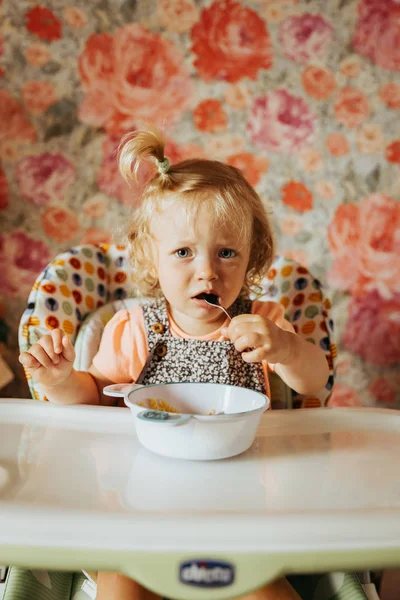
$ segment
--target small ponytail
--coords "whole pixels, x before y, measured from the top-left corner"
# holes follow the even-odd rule
[[[156,158],[156,164],[161,177],[166,177],[170,166],[169,161],[164,155],[165,140],[160,132],[155,126],[151,126],[148,130],[139,130],[126,134],[121,140],[118,150],[119,169],[123,177],[128,183],[133,179],[138,180],[138,170],[142,161],[150,156]]]

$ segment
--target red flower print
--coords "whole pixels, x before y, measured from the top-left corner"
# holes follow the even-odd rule
[[[193,114],[195,126],[201,131],[214,133],[226,130],[227,124],[227,116],[220,101],[216,99],[206,99],[198,104]]]
[[[348,318],[343,339],[344,347],[358,355],[366,362],[378,366],[387,366],[394,365],[400,361],[400,294],[394,294],[391,299],[383,299],[377,291],[374,290],[362,297],[353,297],[348,307]]]
[[[400,7],[397,0],[360,0],[358,4],[358,11],[359,19],[354,34],[353,41],[353,45],[356,51],[377,65],[385,69],[396,71],[400,70],[400,29],[399,25],[400,13]]]
[[[400,109],[400,85],[394,82],[389,82],[381,87],[379,94],[380,97],[389,109]]]
[[[192,27],[192,51],[196,56],[194,64],[200,76],[206,81],[217,79],[234,83],[246,77],[254,80],[261,69],[270,69],[272,65],[272,45],[265,22],[255,11],[234,0],[222,0],[213,2],[208,8],[204,8],[198,22]]]
[[[43,44],[39,43],[33,43],[25,52],[25,58],[28,63],[33,66],[38,66],[38,67],[42,66],[48,62],[51,58],[51,54],[47,46]]]
[[[399,258],[400,248],[400,205],[392,198],[383,194],[377,193],[364,198],[359,204],[343,204],[339,206],[328,228],[328,240],[334,259],[329,275],[329,280],[334,287],[362,296],[370,290],[377,289],[383,297],[389,297],[396,292],[400,294]]]
[[[337,133],[332,133],[328,135],[326,141],[326,145],[327,149],[332,155],[336,157],[340,157],[345,155],[349,153],[350,147],[348,142],[344,135]]]
[[[312,210],[313,206],[313,196],[309,189],[301,182],[297,181],[289,181],[286,185],[282,187],[282,199],[283,203],[300,212],[306,212]]]
[[[31,239],[24,231],[16,230],[12,232],[0,235],[0,271],[2,275],[0,278],[0,295],[7,297],[17,297],[26,298],[36,277],[51,259],[51,253],[43,241]]]
[[[396,389],[393,383],[388,379],[384,377],[376,377],[370,384],[368,389],[375,398],[380,402],[384,404],[393,404],[396,399]]]
[[[149,31],[135,22],[118,29],[113,36],[109,34],[94,34],[87,40],[85,49],[79,58],[79,70],[85,97],[79,108],[79,117],[82,122],[98,127],[103,127],[111,134],[120,134],[135,127],[137,123],[144,119],[162,126],[165,122],[176,120],[189,105],[192,97],[192,85],[183,56],[173,42],[160,34]]]
[[[15,173],[18,184],[20,196],[32,204],[38,206],[47,204],[51,201],[58,201],[63,200],[67,189],[75,179],[75,167],[61,154],[46,153],[38,155],[25,157],[18,163]]]
[[[400,164],[400,140],[396,140],[387,146],[386,151],[386,157],[389,163]]]
[[[336,87],[335,77],[333,73],[324,67],[310,65],[302,72],[302,81],[304,89],[309,96],[318,100],[324,100],[330,97],[333,93]]]
[[[348,127],[352,128],[356,127],[362,123],[368,118],[370,110],[368,100],[365,94],[359,90],[351,87],[345,87],[340,90],[336,98],[334,106],[335,115],[338,122]]]
[[[332,394],[328,402],[328,407],[358,407],[362,406],[361,400],[357,393],[355,389],[345,384],[340,383],[336,383],[333,388]]]
[[[269,162],[267,158],[262,156],[256,156],[247,152],[242,152],[230,156],[225,160],[228,164],[237,168],[241,171],[249,183],[253,186],[257,185],[264,173],[266,173],[269,167]]]
[[[26,22],[26,28],[40,39],[51,42],[62,38],[62,26],[61,22],[54,14],[51,10],[40,6],[36,6],[25,14]]]
[[[41,222],[43,230],[48,237],[60,243],[63,243],[72,240],[77,234],[79,230],[79,221],[76,212],[74,212],[61,206],[55,205],[47,208],[45,210],[41,215]]]

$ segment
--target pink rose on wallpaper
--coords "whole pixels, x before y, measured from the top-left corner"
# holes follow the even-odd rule
[[[400,293],[394,294],[391,299],[383,299],[377,291],[373,290],[362,297],[352,297],[348,307],[348,317],[343,338],[343,344],[345,348],[358,355],[366,362],[378,366],[390,366],[400,362]]]
[[[14,159],[13,150],[19,142],[32,142],[36,141],[36,133],[33,127],[27,119],[19,102],[6,90],[0,90],[0,158],[9,159]]]
[[[323,59],[326,54],[333,37],[334,30],[332,25],[319,14],[304,13],[306,14],[291,16],[285,19],[280,26],[279,34],[279,38],[285,54],[289,58],[295,62],[301,64]]]
[[[52,258],[52,253],[42,240],[35,240],[30,237],[23,231],[17,230],[12,232],[0,235],[0,270],[2,275],[0,278],[0,295],[7,297],[16,297],[27,298],[34,281],[37,276]]]
[[[99,190],[111,196],[118,198],[122,204],[129,206],[134,206],[138,200],[146,183],[156,174],[156,168],[153,160],[143,161],[140,165],[138,172],[138,181],[133,180],[129,186],[119,172],[117,156],[117,149],[120,142],[120,136],[109,136],[104,139],[103,146],[103,160],[100,167],[97,178],[97,183]],[[169,159],[172,164],[188,157],[178,148],[178,146],[169,140],[165,145],[165,154]]]
[[[267,158],[259,155],[258,156],[247,152],[240,152],[240,153],[229,155],[226,160],[227,164],[235,167],[240,170],[251,186],[256,186],[259,182],[261,178],[267,171],[269,167],[269,162]]]
[[[194,63],[200,77],[208,82],[214,79],[222,80],[234,83],[246,77],[254,80],[261,69],[270,69],[272,65],[272,45],[265,21],[253,10],[234,0],[221,0],[213,2],[208,8],[203,9],[199,20],[192,29],[193,52],[196,56]]]
[[[370,109],[368,100],[365,94],[355,88],[349,87],[345,87],[338,92],[334,105],[335,117],[338,122],[348,127],[352,128],[356,127],[368,119]]]
[[[151,32],[138,24],[129,24],[117,30],[113,36],[107,33],[90,35],[85,48],[79,59],[79,71],[83,89],[87,93],[79,109],[79,118],[84,122],[97,127],[104,127],[109,133],[120,133],[132,128],[142,119],[159,124],[177,119],[189,105],[192,97],[192,84],[189,77],[189,72],[184,63],[184,57],[173,42],[159,34]]]
[[[68,187],[75,179],[75,167],[61,154],[44,153],[36,156],[28,156],[22,159],[18,164],[16,168],[15,173],[19,188],[19,192],[22,198],[37,206],[44,205],[51,201],[59,201],[64,199],[65,193]]]
[[[388,82],[390,83],[385,84],[381,87],[379,91],[379,95],[380,99],[384,102],[389,109],[400,109],[400,85],[393,82]]]
[[[50,51],[46,45],[40,43],[36,43],[29,46],[25,52],[25,59],[30,65],[40,67],[47,63],[51,59],[51,55]]]
[[[388,297],[395,292],[400,293],[400,205],[392,198],[383,194],[374,194],[362,200],[358,205],[352,204],[343,204],[339,206],[328,228],[328,239],[331,251],[334,257],[332,267],[328,275],[330,283],[337,288],[347,290],[354,294],[362,294],[370,290],[378,289],[382,296]]]
[[[398,0],[360,0],[358,4],[358,13],[359,19],[353,37],[353,45],[356,51],[382,68],[394,71],[400,70],[400,29],[399,25],[400,15],[400,8]]]
[[[4,172],[2,168],[0,166],[0,211],[5,209],[8,207],[9,201],[8,203],[9,197],[9,192],[7,179]]]
[[[394,385],[388,378],[382,377],[376,377],[370,384],[368,388],[372,395],[380,402],[386,404],[393,404],[396,399],[396,389]]]
[[[79,220],[77,214],[71,210],[65,208],[61,206],[56,205],[46,208],[41,215],[41,222],[44,233],[50,238],[60,243],[69,242],[76,236],[79,230]]]
[[[339,383],[335,383],[333,389],[331,397],[329,398],[328,405],[330,407],[358,407],[362,406],[361,400],[357,393],[355,389],[345,384]]]
[[[256,98],[253,104],[247,126],[252,142],[260,148],[268,152],[285,152],[293,154],[309,144],[313,137],[315,129],[315,117],[304,100],[294,96],[283,88]]]
[[[357,393],[355,389],[343,383],[336,383],[333,387],[332,394],[328,402],[328,406],[334,406],[341,407],[339,406],[353,407],[362,406],[361,400]]]

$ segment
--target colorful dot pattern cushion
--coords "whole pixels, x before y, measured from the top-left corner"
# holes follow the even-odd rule
[[[292,392],[293,408],[326,406],[334,381],[336,347],[332,340],[334,326],[330,314],[331,305],[329,299],[324,297],[321,284],[306,268],[293,261],[279,255],[275,260],[263,283],[263,294],[260,300],[271,300],[281,303],[285,309],[285,316],[293,326],[297,334],[312,343],[319,346],[326,356],[329,368],[329,379],[324,389],[317,396],[304,396]]]
[[[120,246],[103,244],[79,246],[57,256],[37,278],[28,299],[28,305],[21,319],[19,330],[20,351],[25,351],[43,335],[55,328],[61,327],[75,344],[79,330],[83,329],[78,339],[79,353],[86,346],[89,339],[100,339],[99,332],[127,298],[134,295],[134,286],[128,265],[127,250]],[[285,257],[277,257],[263,283],[263,294],[261,299],[279,302],[285,307],[286,318],[292,323],[297,333],[311,342],[318,345],[325,353],[330,369],[330,376],[326,388],[315,397],[305,397],[292,392],[293,408],[325,406],[332,388],[334,376],[335,347],[331,340],[333,324],[329,316],[330,302],[323,295],[320,283],[303,267]],[[35,381],[26,373],[32,397],[36,399],[45,399]],[[89,358],[82,362],[86,369]],[[90,348],[92,356],[96,349]]]
[[[127,264],[127,250],[120,246],[102,244],[98,246],[94,245],[79,246],[57,256],[36,279],[28,299],[28,304],[20,322],[19,333],[19,345],[21,351],[25,351],[43,335],[56,328],[61,327],[74,343],[83,322],[87,316],[111,301],[124,299],[129,295],[134,295],[134,288]],[[41,393],[38,385],[31,378],[27,372],[26,374],[32,397],[36,399],[45,399]]]

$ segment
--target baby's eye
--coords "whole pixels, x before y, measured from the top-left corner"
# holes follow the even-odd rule
[[[175,255],[179,258],[186,258],[190,256],[190,249],[186,248],[181,248],[175,252]]]
[[[225,248],[226,249],[222,249],[219,254],[220,257],[226,259],[232,258],[236,256],[236,252],[235,251],[231,249]]]

